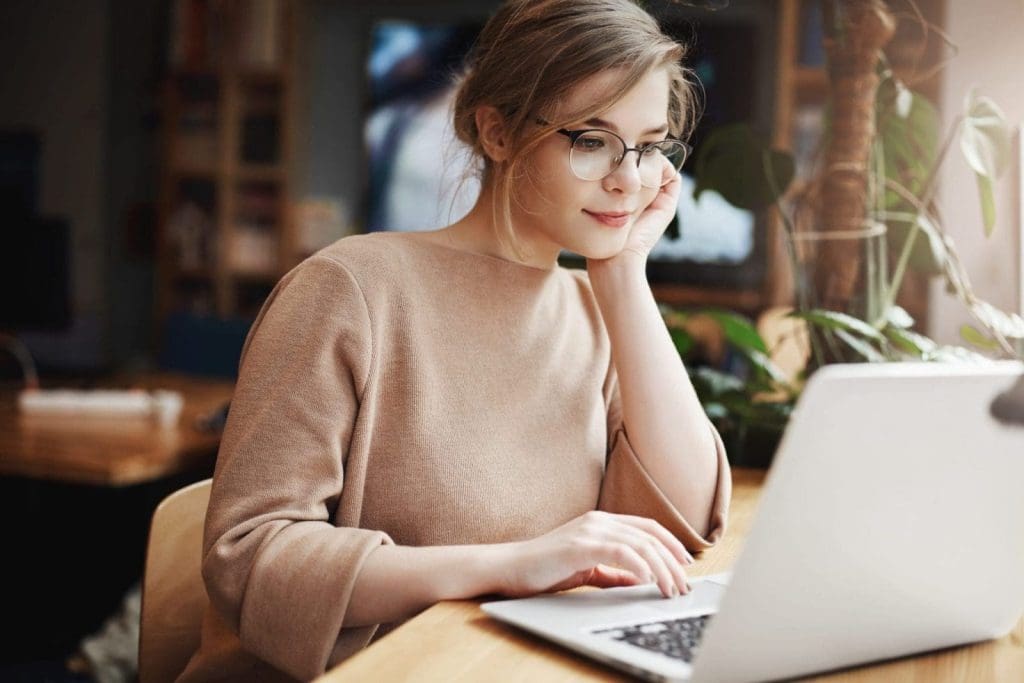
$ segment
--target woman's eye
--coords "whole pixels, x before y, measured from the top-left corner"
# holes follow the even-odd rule
[[[576,147],[584,151],[596,151],[602,149],[605,145],[604,140],[599,137],[594,137],[582,136],[576,140]]]

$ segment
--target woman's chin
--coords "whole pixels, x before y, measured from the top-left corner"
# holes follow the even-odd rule
[[[581,256],[589,260],[603,260],[614,257],[622,251],[624,244],[616,244],[610,245],[585,245],[575,252]]]

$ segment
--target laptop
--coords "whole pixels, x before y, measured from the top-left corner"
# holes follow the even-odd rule
[[[1009,632],[1024,611],[1024,363],[1002,361],[989,364],[891,363],[828,365],[813,375],[799,399],[765,482],[757,513],[741,553],[731,573],[692,578],[688,595],[664,599],[654,584],[576,591],[484,603],[481,607],[490,616],[647,680],[752,681],[783,679],[999,637]]]

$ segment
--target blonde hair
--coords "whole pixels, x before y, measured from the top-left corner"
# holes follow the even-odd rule
[[[495,196],[493,217],[499,240],[506,241],[516,255],[522,256],[512,225],[513,182],[525,174],[524,160],[547,135],[575,121],[590,119],[611,107],[653,68],[665,68],[669,76],[669,134],[682,139],[690,134],[697,120],[698,107],[692,72],[680,64],[688,49],[662,32],[656,20],[632,0],[510,0],[504,3],[485,25],[468,56],[465,70],[459,80],[453,108],[454,133],[483,163],[481,187],[490,186]],[[510,157],[496,165],[484,152],[475,118],[478,107],[492,105],[503,118]],[[610,70],[618,76],[598,99],[572,111],[560,110],[568,91],[590,77]]]

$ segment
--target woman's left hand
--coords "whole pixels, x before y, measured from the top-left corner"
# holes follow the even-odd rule
[[[645,263],[649,254],[664,233],[676,212],[682,183],[679,172],[666,160],[666,169],[664,177],[668,180],[658,190],[653,200],[640,214],[633,223],[625,245],[620,255],[632,258],[638,255]],[[617,259],[618,255],[607,260],[611,261]]]

